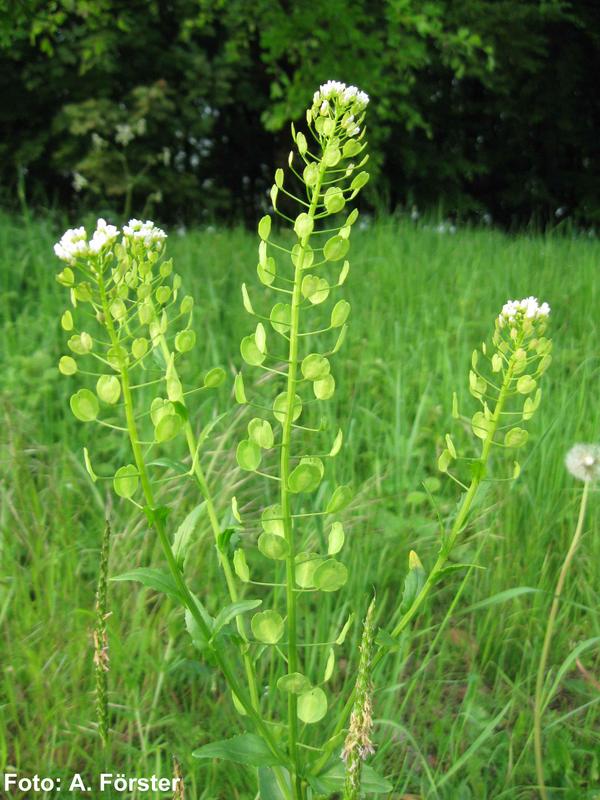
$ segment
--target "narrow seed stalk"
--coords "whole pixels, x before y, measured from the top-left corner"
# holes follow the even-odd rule
[[[108,747],[109,733],[108,691],[109,653],[106,621],[109,614],[108,609],[108,572],[110,549],[110,538],[111,534],[110,523],[106,520],[102,539],[97,590],[96,595],[96,624],[94,632],[94,658],[96,693],[96,709],[99,734],[104,748]]]
[[[534,709],[534,746],[536,770],[539,794],[542,800],[548,800],[548,794],[544,774],[542,728],[542,719],[545,707],[550,697],[544,702],[544,685],[549,654],[561,597],[568,572],[581,538],[588,499],[590,481],[586,479],[581,498],[577,526],[568,551],[560,571],[547,623],[545,635],[536,678],[536,683]]]

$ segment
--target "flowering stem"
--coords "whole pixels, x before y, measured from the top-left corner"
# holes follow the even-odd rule
[[[458,537],[464,529],[474,500],[482,480],[504,406],[508,396],[515,366],[514,352],[509,361],[494,411],[491,417],[485,440],[483,442],[479,463],[480,468],[476,471],[464,496],[459,510],[449,534],[443,542],[437,559],[423,586],[410,607],[391,632],[392,638],[398,638],[417,614],[439,577],[447,562]],[[323,754],[317,763],[317,772],[323,769],[336,745],[336,737],[343,729],[354,704],[355,692],[353,691],[346,703],[340,716],[330,744],[324,750]],[[380,645],[373,659],[372,666],[373,671],[390,651],[386,645]],[[518,341],[515,351],[521,345]]]
[[[102,274],[98,271],[98,284],[106,327],[115,351],[119,356],[119,365],[128,433],[135,461],[147,506],[153,510],[155,506],[154,495],[142,451],[136,423],[127,362],[122,352],[112,318]],[[185,606],[192,615],[200,631],[207,641],[211,639],[211,633],[199,610],[197,605],[186,584],[172,549],[163,521],[158,514],[153,514],[153,523],[166,559],[171,575]],[[265,723],[244,691],[240,686],[226,657],[215,644],[213,651],[216,660],[228,684],[260,732],[268,747],[278,760],[285,764],[286,758],[280,751]]]
[[[219,546],[220,527],[213,499],[203,471],[198,458],[198,444],[190,421],[187,419],[184,425],[184,431],[188,448],[192,461],[193,471],[201,493],[205,501],[210,524],[214,537],[218,560],[224,574],[228,590],[232,603],[238,602],[239,598],[229,559]],[[259,706],[259,700],[256,675],[253,662],[245,647],[241,644],[240,649],[248,683],[251,700],[254,707],[258,712]],[[160,336],[160,347],[166,362],[169,363],[171,359],[171,354],[164,335]],[[236,619],[238,631],[245,643],[248,639],[245,624],[242,616],[238,615]],[[173,375],[178,378],[177,372],[173,364]],[[185,401],[182,397],[180,403],[186,408]]]
[[[546,628],[545,636],[537,674],[535,694],[534,713],[534,744],[536,771],[539,791],[542,800],[548,800],[547,788],[545,784],[544,773],[541,723],[544,709],[550,698],[544,704],[543,691],[547,663],[561,596],[569,569],[581,537],[588,498],[590,481],[586,479],[581,499],[578,520],[575,532],[560,572],[556,587]]]
[[[294,274],[294,283],[291,301],[291,324],[289,338],[289,366],[287,380],[285,417],[283,422],[280,461],[281,487],[280,492],[284,532],[288,547],[288,553],[286,559],[286,595],[288,640],[287,657],[288,675],[298,671],[297,637],[297,596],[295,580],[295,567],[296,547],[288,484],[290,473],[291,439],[297,379],[300,307],[302,301],[301,290],[304,256],[310,238],[309,234],[301,239],[301,251],[297,259]],[[298,775],[297,730],[298,726],[297,707],[297,696],[290,691],[288,700],[289,750],[295,773],[292,777],[293,797],[300,799],[303,795],[301,781]],[[322,183],[326,169],[325,163],[321,162],[317,181],[312,192],[311,202],[307,214],[310,219],[314,220]]]

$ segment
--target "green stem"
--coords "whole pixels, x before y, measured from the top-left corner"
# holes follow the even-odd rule
[[[447,562],[457,539],[464,528],[479,487],[488,460],[503,408],[507,399],[514,370],[514,356],[511,356],[486,437],[483,443],[479,462],[481,467],[471,481],[449,534],[442,544],[438,557],[421,591],[417,596],[411,606],[392,631],[391,636],[397,639],[413,619],[425,601]],[[323,769],[337,744],[337,737],[344,728],[353,706],[355,697],[353,691],[349,697],[341,713],[331,739],[332,744],[326,747],[316,766],[316,773]],[[388,653],[389,649],[382,644],[373,658],[372,669],[373,671]],[[514,349],[517,350],[520,345],[520,340]]]
[[[548,800],[548,795],[544,777],[542,731],[542,718],[545,705],[543,701],[543,689],[547,663],[561,596],[569,569],[581,537],[587,505],[589,490],[589,481],[585,481],[584,487],[581,499],[577,526],[559,575],[547,624],[543,646],[537,673],[534,709],[534,742],[535,760],[539,794],[542,800]]]
[[[280,494],[284,532],[288,547],[288,553],[286,559],[286,594],[288,642],[287,655],[288,674],[298,672],[297,633],[297,596],[295,578],[295,565],[296,549],[294,528],[291,513],[290,493],[288,487],[290,472],[291,440],[294,406],[297,382],[300,306],[302,301],[301,290],[304,256],[310,238],[310,233],[301,240],[301,251],[297,260],[294,273],[294,283],[291,304],[291,324],[289,338],[289,364],[286,393],[287,400],[283,424],[280,460],[281,487]],[[301,780],[298,775],[298,733],[297,696],[290,691],[288,698],[289,749],[294,769],[292,777],[293,797],[299,799],[303,796]],[[313,189],[310,205],[307,214],[313,221],[319,198],[321,185],[326,169],[325,163],[321,162],[317,182]]]
[[[208,515],[215,542],[219,563],[223,571],[231,601],[235,604],[239,599],[236,585],[229,558],[219,547],[220,527],[213,498],[199,460],[198,445],[192,426],[188,419],[183,427],[189,452],[192,459],[192,468],[201,493],[205,501]],[[252,703],[257,712],[259,708],[259,698],[256,674],[253,661],[242,644],[240,651],[248,683]],[[238,631],[244,642],[249,641],[243,617],[239,614],[236,619]],[[166,362],[171,361],[171,353],[165,338],[163,334],[160,338],[160,347]],[[177,371],[173,364],[173,373],[178,378]],[[182,397],[180,402],[186,408],[185,401]]]
[[[120,371],[128,434],[146,503],[151,510],[156,507],[152,488],[140,444],[135,417],[126,357],[120,356]],[[170,572],[185,606],[192,615],[202,634],[208,641],[211,637],[211,633],[202,616],[195,601],[186,584],[176,560],[162,519],[154,514],[153,523],[163,550]],[[283,764],[287,760],[280,751],[265,723],[244,691],[240,686],[226,657],[215,645],[213,652],[216,660],[227,682],[254,723],[272,752]],[[99,269],[98,283],[106,327],[116,354],[122,352],[118,336],[110,312],[108,300],[101,272]]]

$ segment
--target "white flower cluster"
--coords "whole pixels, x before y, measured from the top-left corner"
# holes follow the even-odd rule
[[[84,227],[69,229],[64,233],[59,242],[54,245],[54,251],[57,257],[69,264],[74,264],[77,258],[83,258],[93,255],[97,255],[110,247],[119,235],[119,230],[113,225],[107,224],[105,220],[101,218],[97,220],[97,227],[89,242],[86,231]]]
[[[331,80],[320,86],[320,89],[314,94],[313,103],[320,105],[324,102],[339,100],[342,104],[347,105],[355,102],[361,110],[366,107],[369,102],[369,96],[365,92],[361,91],[355,86],[348,86],[341,82]]]
[[[107,224],[105,220],[101,218],[97,220],[97,226],[89,244],[89,250],[91,254],[97,255],[110,247],[119,235],[119,231],[116,226]]]
[[[70,264],[74,263],[77,257],[85,257],[89,252],[89,245],[87,241],[87,234],[84,227],[72,229],[68,229],[54,246],[54,251],[58,258]]]
[[[98,255],[106,251],[114,244],[120,233],[119,229],[115,226],[107,223],[105,219],[99,218],[94,233],[89,241],[84,227],[69,229],[64,233],[59,242],[54,245],[54,251],[58,258],[73,266],[77,259]],[[167,236],[163,230],[155,226],[154,222],[148,220],[144,222],[132,218],[123,229],[123,238],[135,241],[142,241],[146,248],[160,250]]]
[[[591,481],[600,479],[600,446],[592,444],[575,444],[568,452],[565,459],[565,464],[568,471],[576,478],[583,481]]]
[[[509,300],[503,307],[498,319],[499,325],[512,324],[524,319],[534,320],[548,317],[550,313],[550,306],[545,302],[539,304],[537,298],[530,296],[519,301]]]
[[[136,219],[131,219],[128,224],[124,226],[123,231],[124,237],[133,240],[142,241],[145,247],[150,248],[157,246],[159,250],[167,236],[164,231],[156,226],[154,222],[150,220],[143,221]]]

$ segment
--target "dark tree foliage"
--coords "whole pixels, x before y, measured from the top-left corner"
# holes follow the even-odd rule
[[[594,224],[600,219],[599,178],[600,102],[596,87],[600,66],[600,5],[593,0],[354,0],[131,0],[0,0],[0,176],[4,203],[52,204],[78,212],[87,206],[120,215],[151,213],[164,220],[254,220],[264,204],[274,168],[285,160],[288,122],[300,120],[316,86],[331,78],[359,85],[372,96],[370,135],[377,189],[371,189],[370,204],[379,207],[443,207],[446,213],[474,219],[486,214],[503,225],[556,222],[569,217],[579,224]]]

